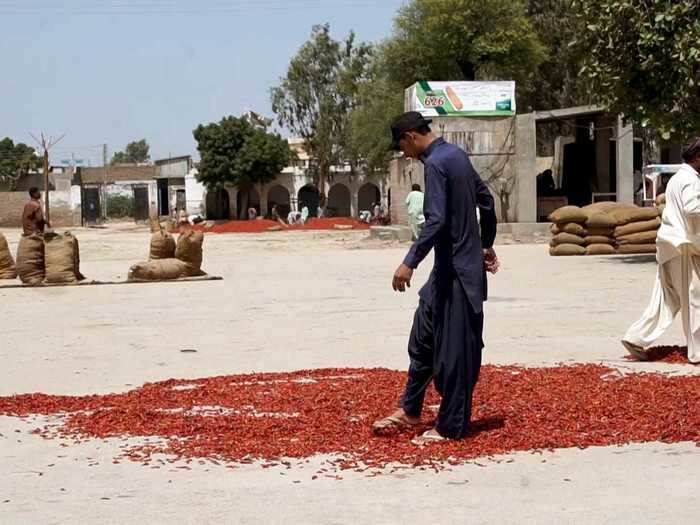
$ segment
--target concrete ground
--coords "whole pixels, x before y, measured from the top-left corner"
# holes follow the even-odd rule
[[[403,369],[407,366],[405,345],[419,286],[429,273],[429,261],[417,273],[411,293],[397,295],[390,288],[391,277],[408,246],[366,240],[367,232],[272,233],[261,235],[207,235],[204,270],[224,277],[224,281],[37,289],[1,289],[0,395],[31,392],[78,394],[125,391],[147,382],[176,377],[191,378],[256,371],[277,371],[325,367],[385,367]],[[373,523],[695,523],[700,510],[697,481],[700,470],[700,450],[692,443],[669,445],[654,443],[537,454],[513,454],[513,462],[469,464],[438,473],[406,470],[369,479],[358,473],[343,473],[343,480],[311,479],[315,465],[289,470],[265,469],[252,465],[234,470],[208,465],[186,470],[155,470],[130,462],[111,463],[118,450],[116,443],[95,441],[67,447],[28,434],[37,425],[0,416],[0,523]],[[619,340],[626,327],[642,312],[649,295],[656,265],[649,257],[550,258],[544,245],[513,245],[497,247],[504,268],[490,283],[491,298],[486,309],[486,363],[546,366],[561,362],[601,362],[632,371],[656,370],[700,374],[699,366],[626,362]],[[124,279],[130,265],[147,257],[149,232],[142,228],[123,226],[106,230],[75,230],[81,244],[82,272],[92,279]],[[681,343],[677,326],[660,343]],[[14,251],[19,232],[3,229]]]

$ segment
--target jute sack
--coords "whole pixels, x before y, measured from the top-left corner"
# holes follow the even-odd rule
[[[615,243],[615,239],[607,236],[600,236],[596,235],[594,236],[587,236],[584,238],[586,246],[597,245],[603,244],[612,245]]]
[[[43,282],[45,275],[44,241],[43,236],[37,234],[33,234],[28,236],[22,236],[19,242],[16,260],[18,261],[16,267],[18,276],[23,283],[35,285]]]
[[[138,280],[152,281],[171,280],[186,276],[188,265],[184,262],[177,259],[171,258],[138,263],[132,266],[129,271],[128,277],[129,281]]]
[[[638,244],[655,244],[657,233],[656,229],[651,231],[640,232],[616,238],[619,245]]]
[[[609,237],[613,236],[614,230],[613,228],[590,228],[586,230],[588,236],[602,236]]]
[[[633,204],[624,203],[620,203],[612,201],[602,201],[604,202],[599,202],[588,205],[581,208],[587,213],[588,217],[594,213],[607,213],[612,210],[617,209],[634,209],[638,207]]]
[[[578,223],[582,224],[586,222],[587,216],[586,212],[580,208],[575,206],[565,206],[556,210],[549,215],[549,220],[554,223],[558,224],[569,223]]]
[[[630,244],[628,245],[622,245],[617,248],[617,253],[622,254],[647,254],[656,253],[656,244]]]
[[[616,219],[611,215],[607,213],[601,212],[591,213],[585,225],[589,228],[614,228],[617,224]]]
[[[665,193],[661,193],[663,194],[658,195],[655,200],[655,204],[658,206],[664,204],[665,206],[666,202],[666,198]]]
[[[553,235],[556,235],[560,233],[568,233],[574,235],[581,236],[585,236],[586,232],[585,228],[581,224],[575,223],[564,223],[560,224],[553,224],[550,229]]]
[[[651,220],[635,222],[622,226],[615,227],[614,233],[615,237],[620,237],[640,232],[656,230],[660,227],[661,223],[660,219],[658,217]]]
[[[614,209],[608,212],[610,214],[616,219],[618,225],[625,225],[634,222],[648,221],[658,217],[660,212],[655,208],[641,208],[638,207],[634,208],[624,208]]]
[[[0,233],[0,280],[5,279],[15,279],[17,275],[15,263],[11,253],[6,239],[2,233]]]
[[[552,238],[551,245],[554,246],[565,244],[583,245],[585,243],[584,238],[579,236],[566,233],[559,233]]]
[[[184,232],[179,236],[176,247],[175,257],[181,261],[187,263],[187,276],[193,276],[204,275],[201,270],[202,260],[202,248],[204,237],[203,233],[198,231],[190,230]]]
[[[615,254],[615,249],[612,245],[608,244],[592,244],[587,246],[585,251],[587,255],[611,255]]]
[[[149,260],[171,259],[175,257],[176,243],[172,235],[160,229],[158,231],[152,234],[150,243]]]
[[[45,234],[45,282],[50,283],[74,283],[84,279],[79,269],[80,265],[79,248],[78,241],[69,231],[62,235],[56,234]]]
[[[549,253],[553,256],[576,256],[585,255],[586,252],[584,247],[573,244],[562,244],[557,246],[551,247]]]

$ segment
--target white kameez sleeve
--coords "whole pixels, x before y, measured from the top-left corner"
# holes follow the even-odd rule
[[[695,184],[689,183],[683,185],[681,192],[681,197],[683,208],[683,212],[687,215],[700,215],[700,194]]]

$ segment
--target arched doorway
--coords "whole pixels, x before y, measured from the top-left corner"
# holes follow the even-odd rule
[[[309,184],[301,188],[298,193],[298,210],[302,211],[305,205],[308,209],[310,217],[316,217],[318,213],[317,212],[320,200],[319,190],[313,185]]]
[[[369,182],[360,187],[358,194],[358,211],[372,211],[373,205],[380,202],[381,196],[379,188],[374,184]]]
[[[254,208],[259,217],[261,212],[260,201],[260,196],[258,192],[255,188],[250,188],[246,190],[240,190],[237,195],[237,201],[238,218],[242,220],[248,220],[248,208]]]
[[[351,194],[349,188],[343,184],[338,183],[331,188],[328,195],[328,203],[327,207],[329,216],[336,217],[351,217]]]
[[[290,203],[290,192],[283,186],[278,184],[268,189],[267,206],[268,214],[271,215],[273,206],[277,206],[279,216],[285,220],[291,210]]]
[[[215,188],[208,191],[206,197],[206,216],[208,220],[230,220],[230,204],[228,191],[223,188]]]

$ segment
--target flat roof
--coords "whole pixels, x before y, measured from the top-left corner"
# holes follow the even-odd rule
[[[581,106],[543,111],[535,111],[534,113],[536,122],[544,122],[569,119],[597,114],[607,113],[603,107],[595,105],[588,105],[586,106]]]

